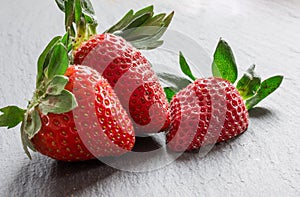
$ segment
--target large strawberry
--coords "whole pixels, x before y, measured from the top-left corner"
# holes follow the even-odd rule
[[[37,80],[37,89],[32,100],[29,103],[27,110],[12,106],[1,109],[3,113],[0,117],[0,126],[4,126],[11,128],[22,122],[21,131],[24,149],[29,156],[28,147],[57,160],[70,161],[79,161],[91,159],[96,157],[113,156],[118,156],[127,152],[133,148],[135,140],[132,124],[128,116],[108,82],[97,71],[85,66],[69,66],[67,51],[64,43],[68,40],[66,35],[64,38],[57,37],[52,40],[39,60],[39,68]]]
[[[171,126],[167,134],[167,142],[170,149],[177,152],[198,150],[203,146],[225,141],[237,136],[247,130],[249,121],[248,111],[274,91],[279,87],[282,81],[283,77],[279,76],[272,77],[262,82],[260,78],[254,73],[255,66],[251,66],[248,71],[237,84],[237,89],[233,84],[237,78],[237,68],[233,54],[226,41],[220,40],[214,56],[213,69],[214,77],[197,79],[193,75],[184,57],[180,53],[180,66],[185,74],[195,81],[176,94],[172,88],[165,89],[171,102]]]
[[[137,133],[154,133],[165,130],[169,127],[170,119],[167,99],[156,75],[152,69],[150,64],[144,56],[135,47],[142,49],[154,49],[162,44],[161,37],[170,23],[173,16],[173,12],[169,15],[161,14],[154,16],[153,6],[146,7],[134,14],[132,10],[128,12],[124,18],[108,30],[103,34],[97,34],[95,30],[97,24],[93,16],[94,13],[90,4],[90,9],[85,9],[85,4],[81,2],[82,10],[76,10],[76,2],[74,12],[66,12],[66,8],[72,6],[72,1],[68,1],[64,7],[59,4],[61,8],[66,14],[66,18],[71,20],[66,23],[67,29],[73,29],[73,22],[75,22],[77,29],[76,36],[74,33],[75,41],[73,54],[74,56],[74,63],[77,64],[89,66],[96,70],[106,78],[117,94],[123,106],[130,115],[133,121],[134,128]],[[69,13],[80,16],[77,21],[76,17],[70,17]],[[121,36],[113,35],[112,33],[117,34]]]
[[[144,56],[121,37],[110,34],[101,34],[92,37],[91,39],[81,45],[74,54],[74,59],[75,63],[89,66],[100,72],[108,81],[114,89],[124,107],[131,116],[136,132],[142,132],[153,133],[167,129],[170,123],[168,105],[168,101],[156,75],[152,69],[149,63]]]

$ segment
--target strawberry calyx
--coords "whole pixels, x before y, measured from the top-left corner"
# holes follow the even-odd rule
[[[255,72],[255,65],[252,65],[241,78],[241,79],[237,81],[238,76],[238,70],[233,51],[226,41],[221,38],[214,53],[214,57],[212,65],[212,71],[213,77],[220,78],[228,81],[232,84],[235,84],[237,82],[236,88],[242,97],[245,102],[246,108],[249,110],[255,107],[259,103],[275,91],[281,84],[283,80],[283,76],[279,75],[271,77],[263,81],[261,79]],[[180,51],[179,56],[179,62],[181,70],[188,79],[182,77],[174,76],[164,73],[159,73],[158,75],[162,81],[166,84],[172,84],[164,88],[166,94],[169,101],[171,101],[174,95],[181,90],[188,85],[183,86],[179,84],[187,84],[191,83],[197,79],[193,74],[188,64],[186,59]]]
[[[174,11],[169,14],[162,13],[155,15],[153,5],[144,8],[136,12],[131,10],[119,21],[114,25],[102,33],[111,33],[122,37],[131,43],[135,48],[140,49],[149,50],[154,49],[162,45],[163,41],[160,39],[166,31],[170,24],[174,15]],[[93,35],[97,34],[96,30],[98,23],[95,16],[95,12],[91,3],[90,0],[55,0],[60,10],[65,13],[65,27],[74,42],[73,49],[76,50],[83,42],[88,40]]]
[[[60,10],[64,12],[65,14],[65,28],[68,33],[69,33],[70,37],[74,42],[73,47],[74,49],[78,48],[81,44],[83,42],[87,40],[93,35],[97,34],[96,29],[98,25],[98,23],[96,19],[94,10],[90,0],[55,0]]]
[[[64,75],[69,65],[69,60],[68,53],[70,48],[69,45],[69,38],[68,33],[64,37],[59,36],[52,39],[38,59],[38,70],[36,84],[36,89],[32,98],[28,103],[27,109],[23,109],[16,106],[10,106],[0,109],[1,114],[0,117],[0,127],[6,127],[9,129],[15,127],[20,123],[22,123],[21,128],[21,134],[23,146],[25,153],[31,158],[28,148],[35,150],[30,140],[40,131],[42,125],[40,115],[42,114],[46,115],[49,113],[59,114],[68,112],[77,107],[77,103],[75,97],[72,93],[64,89],[69,79]]]
[[[122,19],[110,28],[103,33],[111,33],[122,37],[126,40],[130,42],[135,48],[143,50],[149,50],[154,49],[159,47],[163,44],[163,40],[159,40],[164,34],[169,26],[172,20],[174,15],[174,11],[167,15],[166,13],[162,13],[155,15],[153,4],[140,10],[134,13],[131,9]]]

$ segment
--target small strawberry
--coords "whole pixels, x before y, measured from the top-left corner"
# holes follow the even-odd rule
[[[172,124],[167,136],[168,145],[170,149],[177,151],[191,150],[198,149],[202,146],[228,140],[240,134],[246,130],[248,126],[248,112],[242,98],[236,88],[229,82],[220,78],[209,78],[205,79],[199,79],[175,95],[171,102],[171,118]]]
[[[182,53],[180,55],[180,65],[183,72],[191,79],[195,81],[176,94],[171,87],[165,89],[171,102],[171,126],[167,134],[167,141],[169,149],[177,152],[190,151],[197,151],[203,146],[225,141],[237,136],[246,131],[248,127],[249,121],[248,111],[279,87],[283,79],[283,76],[278,76],[272,77],[262,82],[260,78],[256,76],[254,72],[255,66],[250,67],[248,71],[237,84],[237,88],[232,85],[237,80],[237,68],[233,54],[226,41],[220,40],[214,56],[213,71],[214,77],[202,79],[196,79],[193,75]]]
[[[0,117],[0,126],[4,126],[11,128],[22,122],[21,131],[24,149],[29,156],[28,147],[52,158],[57,160],[68,161],[80,161],[92,159],[96,157],[113,156],[118,156],[127,152],[133,148],[135,142],[135,138],[132,124],[128,116],[107,80],[102,77],[97,71],[85,66],[68,66],[69,62],[67,52],[65,45],[66,37],[62,38],[58,37],[52,40],[39,60],[39,66],[37,88],[33,98],[29,103],[27,110],[23,110],[15,106],[6,107],[0,110],[3,114]]]
[[[73,23],[76,24],[77,34],[73,33],[75,39],[73,52],[75,64],[88,66],[96,70],[106,78],[118,96],[123,106],[131,117],[136,133],[154,133],[166,130],[170,123],[169,106],[163,89],[159,82],[158,78],[152,69],[150,64],[137,48],[142,49],[153,49],[162,45],[161,37],[170,23],[174,13],[169,15],[161,14],[154,16],[153,6],[147,7],[135,13],[131,9],[122,20],[102,34],[97,34],[95,30],[97,23],[94,18],[92,9],[84,11],[75,9],[75,13],[71,12],[74,17],[69,17],[70,12],[65,12],[64,7],[60,5],[60,7],[66,14],[66,18],[71,20],[66,22],[67,29],[73,29]],[[76,16],[82,16],[80,20],[76,20]],[[70,5],[65,7],[72,6],[72,1],[68,1]],[[92,20],[86,20],[88,15]],[[115,33],[121,36],[113,35]],[[82,6],[83,10],[86,8]]]

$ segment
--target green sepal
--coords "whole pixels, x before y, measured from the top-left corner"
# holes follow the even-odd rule
[[[49,64],[46,71],[46,77],[51,80],[54,76],[59,75],[64,75],[69,65],[69,60],[68,53],[66,48],[62,43],[58,43],[58,44],[54,46],[50,60]]]
[[[127,38],[125,39],[128,41],[132,41],[150,38],[151,35],[157,35],[161,30],[164,26],[164,23],[162,22],[166,16],[166,14],[164,13],[156,15],[152,18],[153,17],[148,18],[148,20],[144,22],[142,26],[140,27],[135,27],[132,32],[129,32],[128,34],[127,30],[125,35],[123,32],[123,36]]]
[[[33,146],[31,142],[28,137],[28,136],[25,131],[25,123],[23,120],[21,127],[21,137],[23,149],[26,154],[30,160],[32,159],[31,155],[29,151],[28,147],[33,147]],[[36,151],[35,150],[34,147],[32,150]]]
[[[74,0],[65,0],[65,4],[63,12],[65,13],[65,27],[66,31],[68,31],[74,29],[73,22],[75,21],[75,17],[74,13],[75,11],[74,6],[75,8],[75,4]],[[75,32],[71,31],[70,33],[72,33],[71,36],[75,37]]]
[[[81,9],[83,16],[85,19],[91,34],[96,34],[96,28],[98,24],[98,22],[97,22],[94,9],[90,0],[81,0]]]
[[[32,108],[33,109],[29,109],[26,113],[24,121],[24,129],[25,133],[28,137],[29,140],[33,138],[40,130],[42,126],[41,119],[38,111],[37,110]]]
[[[122,30],[123,28],[127,26],[133,17],[134,16],[134,12],[133,10],[129,10],[131,11],[127,12],[123,18],[109,29],[104,32],[107,33],[114,33],[114,32]]]
[[[141,26],[144,23],[150,18],[154,15],[154,9],[153,5],[146,7],[140,10],[134,14],[128,24],[124,24],[126,25],[121,29],[116,30],[118,31],[122,30],[123,31],[134,28]],[[115,33],[113,32],[107,32],[110,33]]]
[[[175,96],[176,92],[177,91],[174,91],[171,87],[168,87],[164,88],[164,91],[168,100],[169,104],[174,96]]]
[[[61,38],[61,42],[64,46],[68,46],[69,45],[70,37],[68,32]]]
[[[38,60],[38,64],[37,79],[37,87],[39,83],[40,84],[41,81],[44,76],[44,71],[47,66],[48,66],[49,60],[49,54],[52,50],[54,46],[58,43],[61,38],[61,36],[56,36],[58,37],[53,38],[49,43],[40,56]]]
[[[153,6],[148,6],[135,13],[131,9],[119,22],[103,33],[112,33],[122,37],[131,43],[135,48],[143,50],[149,50],[157,48],[163,44],[163,40],[158,40],[163,36],[171,22],[175,12],[171,12],[167,17],[165,13],[157,14],[159,15],[154,15]]]
[[[75,4],[74,19],[76,20],[74,20],[76,24],[80,23],[81,22],[81,18],[83,13],[82,12],[81,2],[80,1],[82,0],[75,0]]]
[[[130,34],[133,31],[138,27],[145,23],[151,16],[152,18],[152,13],[147,13],[147,14],[140,16],[130,23],[123,31],[127,33],[123,36],[127,39],[126,40],[130,41],[129,36],[126,36],[126,34]]]
[[[96,28],[98,24],[95,15],[95,13],[90,0],[66,0],[62,2],[62,0],[56,0],[56,2],[58,6],[65,14],[65,27],[66,31],[70,33],[70,36],[74,38],[76,37],[77,42],[82,41],[78,38],[84,39],[82,37],[86,38],[92,35],[96,34]],[[76,25],[77,33],[77,37],[74,25],[75,23]]]
[[[194,75],[192,73],[190,68],[186,60],[186,59],[182,53],[183,52],[180,52],[179,57],[179,61],[182,72],[187,76],[193,81],[194,81],[198,78],[194,77]]]
[[[52,80],[51,80],[47,86],[46,94],[51,95],[57,95],[61,94],[69,80],[68,77],[60,75],[55,76]]]
[[[246,101],[246,106],[249,111],[251,109],[264,99],[275,91],[281,84],[283,80],[283,76],[274,76],[262,82],[260,88],[254,96],[247,100]]]
[[[68,112],[72,110],[78,106],[76,105],[78,105],[74,95],[70,92],[66,90],[64,90],[58,95],[48,95],[44,98],[41,101],[39,108],[42,114],[46,115],[49,113],[60,114]]]
[[[66,0],[55,0],[56,3],[60,10],[64,12],[65,8],[65,1],[68,1]]]
[[[164,41],[162,40],[157,40],[159,41],[147,42],[148,43],[143,42],[139,43],[140,42],[133,42],[132,45],[136,48],[142,50],[152,50],[157,48],[163,45]]]
[[[133,11],[131,16],[126,14],[121,21],[116,24],[118,24],[124,20],[125,21],[126,19],[126,23],[123,23],[118,29],[114,26],[109,30],[104,33],[113,33],[123,37],[124,38],[128,41],[132,41],[135,34],[133,32],[138,29],[137,28],[141,26],[147,21],[152,18],[152,17],[154,14],[153,10],[154,8],[153,6],[149,6],[140,10],[134,14],[133,15]],[[120,31],[121,33],[121,34],[119,33]]]
[[[222,39],[221,38],[214,54],[214,58],[213,62],[212,67],[213,76],[216,77],[222,78],[226,80],[227,80],[233,84],[237,80],[238,74],[237,66],[236,63],[232,49],[230,47],[227,42]]]
[[[87,14],[89,15],[93,15],[94,17],[95,13],[94,9],[90,0],[83,0],[81,1],[82,9],[83,13],[87,15]]]
[[[155,49],[159,47],[163,44],[163,40],[159,40],[164,34],[169,26],[172,19],[174,15],[174,12],[173,12],[165,18],[161,23],[160,25],[152,26],[148,26],[147,24],[143,24],[143,26],[135,28],[136,30],[132,32],[128,33],[127,30],[124,34],[119,35],[125,38],[126,40],[130,39],[131,44],[136,48],[142,50],[150,50]],[[127,37],[129,37],[128,35],[133,36],[129,38]]]
[[[252,65],[238,82],[236,87],[238,90],[243,99],[246,100],[251,97],[254,96],[260,87],[261,85],[261,78],[257,75],[256,74],[254,70],[255,70],[255,65]]]
[[[72,47],[72,40],[70,36],[70,33],[68,32],[61,38],[61,42],[66,48],[68,54],[72,49],[73,45]]]
[[[20,108],[16,106],[10,106],[0,109],[0,113],[1,112],[4,114],[0,115],[0,127],[6,127],[9,129],[10,129],[16,126],[21,122],[23,121],[26,110]]]

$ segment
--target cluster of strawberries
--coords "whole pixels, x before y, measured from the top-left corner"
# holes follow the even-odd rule
[[[96,33],[97,23],[94,16],[94,12],[90,0],[55,0],[59,7],[66,14],[66,35],[55,37],[48,45],[38,60],[38,70],[36,88],[33,98],[28,104],[27,109],[22,109],[15,106],[9,106],[1,109],[0,126],[11,128],[21,123],[21,135],[25,152],[30,157],[29,148],[57,160],[70,161],[82,161],[100,157],[123,155],[134,147],[136,134],[144,134],[166,132],[167,145],[170,150],[180,152],[198,150],[203,146],[230,139],[244,132],[248,126],[248,110],[252,108],[259,102],[278,88],[283,78],[279,76],[272,77],[262,82],[260,78],[255,75],[253,65],[237,84],[237,88],[233,86],[237,78],[237,70],[232,51],[225,41],[220,40],[215,54],[212,68],[214,77],[203,79],[195,79],[184,56],[180,52],[180,65],[183,73],[190,78],[191,84],[182,90],[178,92],[172,87],[162,87],[157,76],[148,61],[138,49],[154,49],[163,44],[161,38],[172,19],[174,13],[154,15],[153,6],[147,7],[135,13],[131,10],[116,24],[108,30],[101,34]]]

